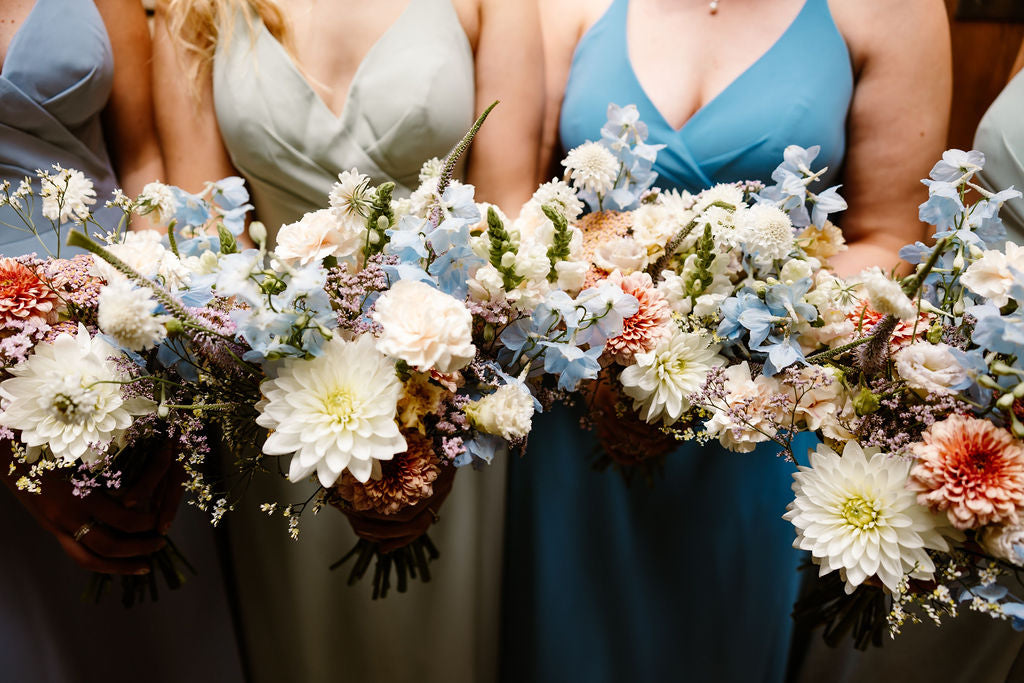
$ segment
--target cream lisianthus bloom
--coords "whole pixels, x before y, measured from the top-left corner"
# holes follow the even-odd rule
[[[948,395],[954,393],[954,387],[966,380],[966,373],[949,350],[949,346],[943,343],[933,344],[925,341],[911,344],[900,348],[894,356],[897,371],[910,387],[924,394]]]
[[[53,456],[67,466],[79,460],[90,463],[101,457],[109,444],[120,438],[133,422],[133,416],[152,412],[153,403],[145,400],[123,400],[119,383],[130,378],[119,370],[112,359],[122,354],[100,337],[91,337],[84,325],[79,324],[78,335],[60,334],[53,343],[38,344],[28,359],[9,371],[12,377],[0,383],[0,426],[20,431],[22,443],[30,447],[48,446]]]
[[[336,335],[324,346],[322,355],[311,359],[287,359],[276,378],[264,382],[261,388],[266,399],[256,405],[260,413],[255,422],[271,431],[261,450],[268,455],[292,455],[288,479],[296,483],[315,471],[321,484],[326,487],[333,486],[343,471],[348,471],[360,482],[368,481],[373,471],[375,461],[388,460],[406,449],[406,442],[396,422],[397,403],[403,390],[392,362],[375,348],[372,336],[363,335],[353,342]]]
[[[926,549],[947,551],[949,546],[937,527],[937,518],[917,502],[915,493],[906,487],[911,461],[879,452],[877,448],[864,449],[853,440],[845,444],[842,456],[822,444],[810,456],[810,467],[801,466],[793,476],[795,497],[784,517],[797,528],[797,537],[794,547],[811,552],[813,561],[821,567],[821,575],[838,570],[845,583],[846,593],[851,593],[869,577],[876,576],[891,591],[895,592],[904,574],[923,581],[932,578],[935,567]]]
[[[462,302],[422,282],[401,279],[377,300],[372,318],[384,328],[377,345],[381,352],[404,361],[421,372],[435,369],[443,373],[450,373],[464,368],[475,357],[476,349],[472,342],[472,315]]]
[[[626,275],[642,270],[647,264],[649,255],[646,248],[631,237],[622,237],[599,244],[595,253],[595,266],[610,272],[617,270]]]
[[[671,424],[680,418],[690,407],[688,396],[698,391],[703,385],[710,370],[724,362],[724,358],[718,355],[719,345],[712,342],[711,338],[703,334],[678,331],[663,340],[652,350],[635,354],[633,361],[620,375],[624,393],[634,400],[634,409],[639,411],[641,418],[652,424],[660,418],[666,424]]]
[[[971,263],[962,275],[960,281],[972,292],[986,298],[994,305],[1001,308],[1009,302],[1009,292],[1015,278],[1009,269],[1011,265],[1020,268],[1024,267],[1024,248],[1011,242],[1006,242],[1005,251],[991,250],[984,251],[981,257]]]

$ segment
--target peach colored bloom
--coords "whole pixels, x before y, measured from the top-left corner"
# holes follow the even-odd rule
[[[58,299],[50,286],[23,264],[12,258],[1,258],[0,263],[0,321],[9,320],[25,320],[33,318],[42,320],[49,323],[55,322]]]
[[[339,480],[335,490],[340,497],[349,502],[357,512],[373,511],[379,514],[392,515],[433,495],[433,484],[440,472],[440,461],[433,451],[431,440],[414,431],[408,431],[403,433],[408,447],[406,451],[396,455],[389,461],[381,462],[381,476],[377,479],[372,478],[361,484],[348,471],[344,472]]]
[[[661,340],[671,336],[671,308],[665,295],[656,289],[650,275],[641,271],[624,276],[619,271],[614,271],[607,280],[618,285],[626,293],[635,297],[639,303],[638,311],[624,321],[622,334],[607,341],[607,347],[613,359],[624,365],[632,363],[635,354],[653,350]]]
[[[900,320],[897,325],[890,339],[890,345],[893,351],[916,340],[924,337],[935,318],[935,314],[921,311],[917,320]],[[855,325],[855,339],[871,334],[874,327],[886,315],[873,309],[865,299],[847,314],[847,319]]]
[[[1024,505],[1024,449],[1011,433],[985,420],[959,415],[953,415],[932,425],[922,436],[922,441],[914,445],[911,450],[917,461],[911,472],[907,487],[918,492],[918,502],[937,511],[945,511],[951,523],[959,529],[978,528],[992,523],[1018,523],[1018,508]]]

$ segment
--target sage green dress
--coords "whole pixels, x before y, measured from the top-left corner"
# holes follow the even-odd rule
[[[1024,71],[1020,71],[1011,81],[990,107],[979,124],[974,141],[974,148],[983,152],[986,157],[985,169],[978,176],[982,186],[992,191],[998,191],[1013,186],[1019,190],[1024,190]],[[1007,230],[1007,239],[1024,245],[1024,199],[1015,199],[1005,203],[1000,213]]]
[[[275,499],[298,502],[308,497],[309,487],[269,477],[251,487],[240,508],[228,516],[247,661],[255,683],[343,681],[441,682],[494,680],[496,673],[504,491],[504,462],[480,472],[462,471],[430,534],[443,555],[432,565],[433,579],[429,584],[413,583],[406,594],[391,593],[385,600],[371,601],[369,582],[348,588],[346,572],[327,569],[357,541],[342,513],[329,508],[303,517],[299,541],[290,540],[280,513],[270,518],[258,510],[259,503]],[[422,161],[447,154],[474,120],[474,61],[469,41],[449,0],[412,0],[405,11],[372,48],[354,75],[343,112],[337,117],[312,88],[280,43],[259,22],[252,40],[246,22],[239,16],[232,38],[216,53],[213,73],[215,107],[224,142],[236,167],[248,182],[257,214],[271,232],[311,210],[326,207],[328,193],[339,172],[356,166],[376,183],[393,180],[402,194],[414,189]]]

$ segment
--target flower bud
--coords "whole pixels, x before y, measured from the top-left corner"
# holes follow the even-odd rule
[[[170,318],[165,323],[165,328],[169,337],[177,336],[184,332],[184,326],[177,318]]]
[[[1002,361],[997,360],[991,364],[990,369],[993,374],[1005,376],[1006,375],[1017,374],[1014,369]]]
[[[964,298],[962,294],[953,307],[953,314],[958,317],[962,316],[965,311],[965,303]]]
[[[996,406],[1003,411],[1008,411],[1012,408],[1015,398],[1012,393],[1005,393],[1000,396],[996,402]]]
[[[853,405],[857,415],[862,416],[873,413],[879,409],[880,405],[879,397],[866,387],[862,387],[861,389],[853,399]]]
[[[962,250],[958,250],[958,251],[953,261],[953,268],[958,271],[963,270],[965,263]]]
[[[248,229],[249,235],[255,244],[262,245],[266,242],[267,236],[267,231],[265,225],[260,221],[252,221],[250,224]]]
[[[1024,381],[1015,387],[1012,392],[1015,398],[1019,399],[1024,397]]]
[[[988,375],[978,375],[977,382],[981,387],[992,390],[998,390],[1002,391],[1002,388],[995,379]]]
[[[483,338],[485,342],[489,343],[493,341],[495,337],[495,328],[493,323],[485,323],[483,330]]]
[[[929,329],[927,336],[928,341],[933,344],[937,344],[941,342],[943,330],[941,322],[936,321]]]
[[[162,419],[166,419],[169,415],[170,411],[169,407],[166,404],[162,403],[157,406],[157,416]]]

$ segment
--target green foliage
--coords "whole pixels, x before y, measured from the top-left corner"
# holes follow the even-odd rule
[[[223,223],[218,223],[217,228],[220,244],[220,252],[223,254],[230,254],[238,252],[237,242],[234,236],[226,227]]]
[[[517,275],[515,271],[514,265],[505,266],[503,262],[505,254],[514,252],[514,245],[499,216],[493,207],[489,207],[487,213],[488,237],[490,242],[489,259],[490,264],[499,271],[503,280],[503,285],[506,291],[513,289],[523,281],[524,277]]]
[[[569,252],[572,235],[564,215],[549,205],[544,205],[541,209],[554,226],[554,233],[553,244],[546,253],[551,265],[551,269],[548,275],[548,280],[554,282],[559,278],[555,266],[560,261],[566,260],[569,256]]]

